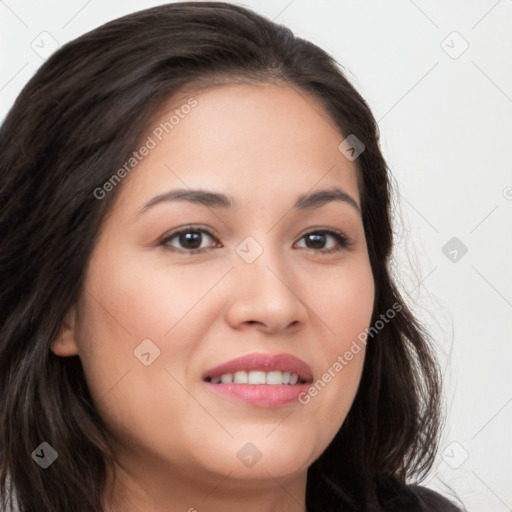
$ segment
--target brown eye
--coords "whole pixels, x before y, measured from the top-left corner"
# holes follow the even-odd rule
[[[195,253],[203,252],[207,248],[216,246],[216,242],[213,245],[211,242],[204,245],[209,239],[216,240],[214,236],[208,231],[204,229],[190,228],[184,228],[165,237],[160,244],[172,250],[175,250],[180,252]]]
[[[347,248],[351,245],[347,237],[340,232],[336,232],[331,230],[321,230],[311,232],[303,236],[300,240],[305,240],[305,248],[322,253],[330,253],[340,251]],[[330,242],[328,240],[334,240],[334,243]]]

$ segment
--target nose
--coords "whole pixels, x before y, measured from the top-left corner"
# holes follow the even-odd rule
[[[238,329],[245,329],[252,325],[263,333],[271,334],[277,333],[304,325],[307,319],[308,309],[304,301],[306,292],[301,286],[300,279],[289,266],[287,267],[276,257],[265,250],[258,259],[250,264],[240,260],[232,272],[231,299],[227,312],[227,320],[231,327]]]

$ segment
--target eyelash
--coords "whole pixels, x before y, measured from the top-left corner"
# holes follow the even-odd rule
[[[168,245],[169,241],[184,233],[196,232],[197,233],[205,233],[217,242],[219,242],[217,238],[210,230],[193,225],[189,225],[171,233],[163,238],[159,244],[160,245],[173,252],[180,252],[190,255],[202,253],[208,249],[216,248],[214,247],[210,247],[194,249],[181,249]],[[351,248],[352,242],[340,231],[330,228],[328,229],[318,229],[305,233],[299,240],[303,239],[309,235],[316,234],[320,234],[329,235],[336,239],[338,243],[338,247],[327,249],[322,249],[306,248],[304,249],[325,255],[334,253]]]

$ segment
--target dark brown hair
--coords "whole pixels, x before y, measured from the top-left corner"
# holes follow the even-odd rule
[[[406,482],[421,478],[431,467],[437,448],[440,424],[440,378],[431,343],[401,298],[389,273],[389,259],[392,246],[388,173],[378,142],[378,128],[367,104],[350,83],[335,60],[314,44],[299,38],[288,29],[239,6],[217,2],[187,2],[164,5],[116,19],[64,45],[44,63],[20,94],[0,130],[0,378],[0,490],[6,501],[14,489],[21,512],[99,512],[111,456],[105,437],[105,428],[92,402],[79,357],[60,358],[49,350],[69,307],[80,298],[85,269],[99,230],[122,185],[99,200],[93,194],[122,166],[144,135],[149,122],[171,95],[189,85],[204,86],[241,81],[278,82],[313,95],[329,114],[333,127],[346,136],[354,133],[366,148],[357,160],[363,221],[376,292],[372,324],[396,303],[402,309],[375,337],[369,337],[361,382],[351,410],[336,437],[308,471],[307,510],[327,510],[342,502],[347,510],[452,510],[452,505],[436,493]],[[31,460],[31,452],[44,440],[59,453],[58,462],[43,470]]]

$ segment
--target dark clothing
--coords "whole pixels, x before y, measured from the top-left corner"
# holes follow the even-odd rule
[[[395,479],[389,479],[380,482],[377,488],[377,498],[372,499],[373,503],[368,503],[369,498],[360,496],[359,499],[349,496],[338,486],[325,480],[317,484],[315,491],[306,497],[307,505],[307,512],[459,512],[463,510],[435,491],[416,485],[406,485]]]

